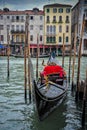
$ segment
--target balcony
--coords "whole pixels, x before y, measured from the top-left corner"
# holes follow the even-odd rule
[[[61,20],[59,20],[58,23],[61,24],[64,22]]]
[[[53,20],[52,23],[57,23],[57,21],[55,20]]]
[[[15,19],[11,19],[11,22],[25,22],[25,20],[23,19],[17,19],[19,20]]]
[[[24,35],[25,31],[23,30],[11,30],[11,33],[23,33]]]
[[[70,23],[70,21],[68,20],[66,20],[65,23]]]
[[[50,23],[50,20],[47,20],[46,23]]]

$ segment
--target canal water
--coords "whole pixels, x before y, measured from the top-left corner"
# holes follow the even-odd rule
[[[8,81],[7,76],[7,57],[0,57],[0,130],[87,130],[87,117],[86,120],[86,126],[83,128],[81,128],[81,118],[82,108],[82,104],[80,101],[77,105],[75,102],[75,100],[74,93],[71,93],[71,88],[70,84],[69,86],[66,99],[64,101],[48,118],[41,122],[38,120],[36,111],[35,110],[34,105],[32,102],[29,106],[29,104],[25,104],[24,95],[24,59],[20,58],[18,58],[10,57],[10,77]],[[81,79],[85,79],[86,75],[87,59],[87,57],[82,57],[81,62]],[[64,67],[68,74],[69,61],[69,57],[65,57],[65,65]],[[34,70],[34,74],[35,76],[35,71],[36,59],[32,58],[31,60],[32,60]],[[77,60],[76,58],[75,71],[75,80],[74,80],[76,83],[77,71]],[[43,59],[39,59],[39,71],[41,71],[43,67],[42,68],[41,63]],[[62,64],[62,57],[57,57],[58,60],[60,65]],[[45,59],[45,63],[47,61],[46,57]],[[72,69],[72,64],[71,67]]]

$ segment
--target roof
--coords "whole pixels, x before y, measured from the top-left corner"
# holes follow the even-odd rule
[[[49,4],[44,6],[44,8],[49,7],[72,7],[72,5],[64,4],[60,4],[56,3],[54,4]]]
[[[6,12],[7,11],[2,11],[1,9],[0,14],[1,15],[27,15],[25,14],[34,15],[43,15],[45,13],[41,10],[37,11],[37,12],[33,10],[28,10],[20,11],[16,10],[18,11],[12,11],[10,10]]]

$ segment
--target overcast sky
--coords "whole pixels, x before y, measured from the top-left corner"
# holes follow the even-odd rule
[[[30,10],[31,8],[31,10],[35,7],[37,7],[42,10],[43,10],[43,6],[47,4],[56,3],[67,4],[74,5],[79,1],[77,0],[0,0],[0,9],[2,9],[6,7],[12,10]]]

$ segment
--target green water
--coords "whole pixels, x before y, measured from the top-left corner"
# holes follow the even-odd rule
[[[24,59],[20,58],[18,58],[10,57],[10,77],[8,81],[7,76],[7,57],[0,57],[0,130],[87,130],[87,118],[86,120],[86,124],[85,128],[81,128],[81,117],[82,107],[81,102],[78,104],[75,103],[75,101],[74,92],[72,95],[71,90],[71,86],[69,86],[66,99],[64,101],[48,118],[42,122],[39,121],[37,117],[37,114],[35,110],[34,105],[32,102],[29,106],[29,104],[25,104],[24,95]],[[82,57],[81,64],[81,79],[85,79],[87,63],[87,57]],[[65,57],[65,63],[64,67],[68,74],[69,61],[69,57]],[[34,77],[36,74],[35,75],[36,70],[35,68],[36,64],[36,59],[32,58],[31,60],[32,60],[34,71]],[[76,58],[75,71],[75,77],[74,81],[76,82],[77,72],[77,60]],[[39,71],[41,71],[43,67],[42,68],[41,63],[43,59],[39,59]],[[60,57],[58,57],[59,64],[61,65],[62,63],[62,58]],[[47,58],[44,58],[45,62],[47,61]],[[71,64],[71,68],[72,70],[72,66]]]

